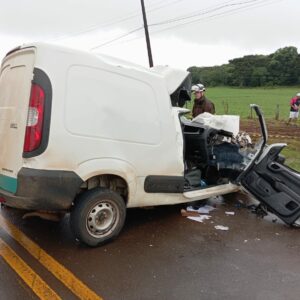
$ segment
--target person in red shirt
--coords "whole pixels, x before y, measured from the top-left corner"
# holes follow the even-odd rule
[[[192,92],[194,92],[195,97],[192,112],[192,117],[194,118],[198,115],[205,112],[208,112],[212,114],[215,114],[215,106],[213,102],[206,98],[205,94],[204,94],[206,89],[205,89],[204,85],[200,84],[197,84],[192,86]]]
[[[290,101],[290,112],[289,119],[287,123],[288,124],[292,121],[298,122],[297,121],[299,115],[300,97],[300,93],[297,93],[295,97],[293,97]]]

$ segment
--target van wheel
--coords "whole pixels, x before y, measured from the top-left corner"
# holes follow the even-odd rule
[[[95,188],[84,193],[78,198],[71,213],[70,219],[71,227],[76,238],[80,241],[92,247],[98,246],[114,239],[119,233],[124,225],[126,214],[126,207],[124,201],[120,195],[108,189],[100,188]]]

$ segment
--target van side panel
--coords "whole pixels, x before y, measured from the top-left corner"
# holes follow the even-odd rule
[[[2,65],[2,70],[0,76],[0,139],[1,143],[0,150],[0,188],[10,192],[15,193],[17,189],[17,174],[22,166],[23,158],[22,158],[24,138],[26,125],[31,86],[35,56],[35,52],[34,48],[29,48],[14,52],[4,59]]]
[[[158,106],[156,102],[156,96],[151,86],[146,83],[135,78],[126,77],[115,73],[84,66],[74,66],[69,69],[68,75],[66,105],[66,128],[70,133],[84,137],[88,137],[112,140],[116,142],[121,141],[132,143],[155,145],[159,144],[161,139],[161,133]]]
[[[145,177],[149,175],[168,175],[172,176],[183,175],[183,161],[178,160],[178,150],[176,136],[168,94],[163,90],[164,86],[139,77],[133,72],[128,71],[121,74],[122,70],[109,70],[81,65],[72,65],[68,71],[67,86],[64,106],[64,127],[67,132],[65,141],[60,141],[65,144],[64,150],[72,149],[72,160],[81,165],[90,160],[109,159],[122,161],[133,167],[136,177]],[[63,155],[64,159],[71,159],[67,155]],[[78,174],[83,178],[87,174]],[[102,170],[98,170],[101,175]]]
[[[72,158],[80,162],[75,171],[82,178],[89,178],[96,175],[105,174],[118,174],[126,180],[130,189],[127,207],[142,206],[147,206],[149,200],[159,205],[167,196],[171,204],[182,201],[182,194],[178,193],[170,196],[145,193],[144,188],[144,180],[148,175],[177,176],[183,176],[183,169],[182,144],[179,148],[169,96],[161,83],[147,78],[138,77],[133,71],[120,68],[110,69],[80,65],[72,65],[68,68],[64,113],[64,126],[68,133],[68,148],[73,144]],[[128,165],[128,170],[118,167]],[[179,125],[178,113],[176,119]],[[182,141],[181,129],[179,133]]]

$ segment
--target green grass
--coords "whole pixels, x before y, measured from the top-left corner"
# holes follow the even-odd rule
[[[299,140],[295,140],[289,139],[291,140],[287,141],[287,147],[285,147],[281,153],[281,154],[285,156],[286,159],[285,164],[286,165],[295,170],[299,172],[300,172],[300,155],[299,151],[300,147],[300,142]],[[270,141],[269,139],[269,144],[279,142],[283,142],[277,139],[271,139]]]
[[[217,114],[226,114],[226,105],[228,108],[227,114],[240,115],[242,119],[248,118],[250,115],[250,110],[249,105],[253,103],[258,104],[262,109],[266,119],[275,118],[275,116],[277,105],[279,105],[279,119],[287,119],[289,115],[289,100],[298,92],[300,92],[300,87],[287,87],[265,88],[242,88],[220,87],[215,87],[207,88],[206,97],[213,101],[216,107]],[[192,108],[192,101],[188,104],[188,108]]]

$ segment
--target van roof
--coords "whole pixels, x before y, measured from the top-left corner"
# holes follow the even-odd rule
[[[102,54],[96,53],[89,51],[80,50],[59,45],[40,42],[34,42],[36,43],[25,44],[20,47],[14,49],[7,54],[8,55],[13,51],[23,48],[33,47],[38,48],[45,48],[52,49],[58,51],[68,51],[69,53],[86,55],[95,57],[105,63],[114,67],[121,67],[137,71],[145,74],[145,73],[149,76],[158,76],[164,79],[166,83],[167,89],[170,95],[177,90],[177,89],[185,80],[190,74],[188,71],[180,69],[173,68],[168,66],[156,66],[152,68],[147,68],[140,65],[136,64],[117,58]]]

